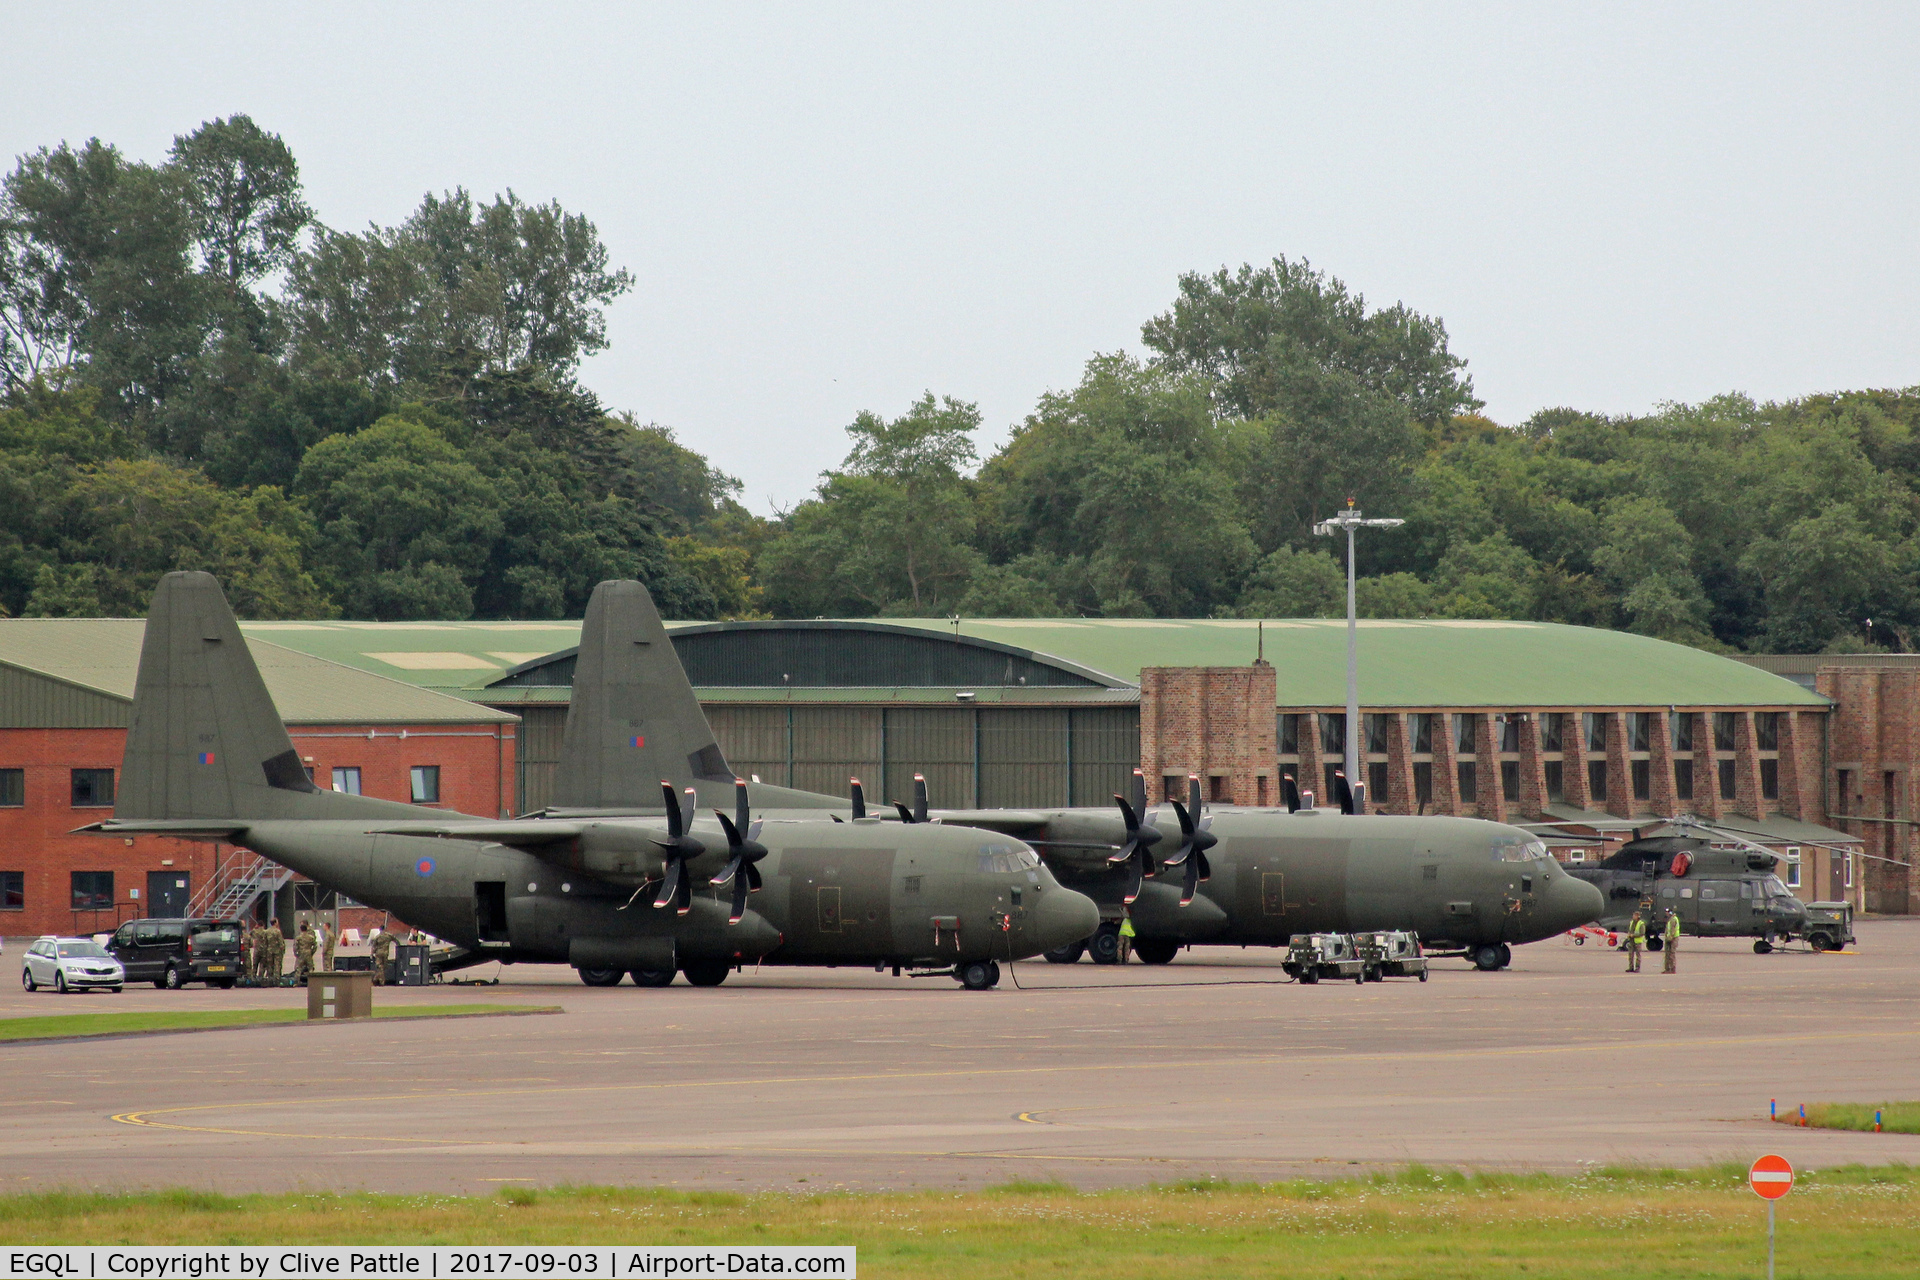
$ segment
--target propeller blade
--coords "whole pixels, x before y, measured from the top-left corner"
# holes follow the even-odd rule
[[[750,826],[750,801],[747,783],[743,779],[735,778],[736,814],[735,823],[738,828],[744,830]]]
[[[681,884],[685,878],[683,859],[669,856],[666,862],[666,871],[659,890],[654,897],[653,906],[657,908],[664,908],[677,897]]]
[[[1201,781],[1197,774],[1189,774],[1189,812],[1197,817],[1203,813],[1203,799]]]
[[[750,883],[745,875],[735,874],[733,881],[729,923],[737,923],[745,916],[747,897],[750,890]]]
[[[863,787],[858,777],[850,779],[850,787],[852,818],[857,821],[865,818],[867,814]]]
[[[1137,768],[1132,771],[1132,803],[1137,812],[1144,814],[1148,809],[1147,786],[1143,771]]]
[[[1128,886],[1123,895],[1123,903],[1129,905],[1133,903],[1140,893],[1144,876],[1140,859],[1134,859],[1130,858],[1128,863],[1130,871]]]
[[[676,840],[686,834],[686,825],[682,820],[679,799],[670,781],[662,780],[661,786],[665,802],[664,806],[667,820],[669,837]]]
[[[916,822],[924,823],[928,821],[929,809],[927,784],[923,775],[916,773],[914,777],[914,817]]]
[[[907,805],[903,802],[895,801],[894,806],[898,812],[902,822],[906,824],[913,824],[916,820]]]
[[[696,791],[694,787],[690,786],[685,789],[680,806],[681,833],[690,831],[696,806]]]
[[[1334,788],[1336,800],[1342,814],[1350,815],[1355,812],[1353,791],[1343,772],[1337,770],[1334,776]]]
[[[690,911],[692,894],[691,877],[683,873],[679,878],[677,889],[674,897],[676,914],[685,915]]]
[[[1298,812],[1301,807],[1301,794],[1295,779],[1290,773],[1282,776],[1282,792],[1287,808],[1290,813]]]

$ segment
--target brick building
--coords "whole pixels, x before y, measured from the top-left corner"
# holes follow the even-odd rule
[[[0,620],[0,934],[96,933],[137,915],[198,913],[258,860],[230,846],[169,839],[113,840],[74,831],[111,813],[144,629],[143,620]],[[453,697],[342,666],[252,638],[248,644],[308,770],[319,785],[473,813],[504,816],[512,804],[515,716]],[[264,886],[278,894],[277,913],[290,920],[296,908],[327,904],[326,892],[278,872]]]

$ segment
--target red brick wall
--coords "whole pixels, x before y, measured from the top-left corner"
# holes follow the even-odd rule
[[[1920,879],[1898,862],[1913,862],[1913,829],[1903,821],[1915,817],[1910,795],[1916,758],[1920,756],[1920,673],[1905,667],[1833,666],[1818,669],[1815,688],[1838,704],[1831,719],[1827,771],[1823,786],[1807,788],[1820,798],[1829,818],[1810,818],[1860,835],[1867,855],[1855,872],[1865,911],[1920,914]],[[1839,791],[1842,773],[1851,781],[1845,795]],[[1861,821],[1892,818],[1897,821]]]
[[[1217,781],[1221,802],[1248,805],[1279,802],[1275,762],[1276,684],[1274,668],[1265,663],[1242,667],[1149,668],[1142,671],[1141,724],[1142,769],[1148,781],[1150,798],[1159,799],[1164,776],[1198,774],[1211,798]]]
[[[235,854],[231,847],[151,837],[130,841],[74,834],[72,829],[110,817],[110,808],[72,808],[70,770],[77,768],[119,769],[126,735],[122,729],[41,730],[0,729],[0,767],[25,770],[25,805],[0,809],[0,870],[24,872],[25,910],[0,912],[0,934],[13,937],[110,929],[115,921],[146,914],[148,872],[187,870],[196,894]],[[513,797],[514,745],[511,726],[474,725],[464,726],[379,726],[370,739],[368,726],[293,727],[290,731],[297,751],[310,763],[320,786],[329,786],[333,765],[361,767],[363,794],[401,801],[410,799],[409,769],[414,765],[440,765],[442,808],[488,816],[501,815]],[[72,911],[70,872],[113,871],[115,910],[97,913]]]

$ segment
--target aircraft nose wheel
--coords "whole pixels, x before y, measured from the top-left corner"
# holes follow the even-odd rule
[[[1772,941],[1766,937],[1754,940],[1753,949],[1756,954],[1768,954],[1774,949]],[[1816,950],[1821,949],[1816,946]]]
[[[1497,971],[1510,963],[1511,951],[1505,944],[1491,945],[1480,946],[1472,954],[1473,963],[1480,971],[1487,972]]]
[[[1000,970],[996,961],[970,961],[956,967],[955,977],[966,990],[988,990],[997,985],[1000,977]]]

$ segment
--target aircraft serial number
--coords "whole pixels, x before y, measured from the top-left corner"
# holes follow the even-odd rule
[[[594,1253],[499,1252],[450,1253],[450,1275],[489,1275],[505,1273],[558,1274],[589,1276],[600,1274],[600,1256]]]

